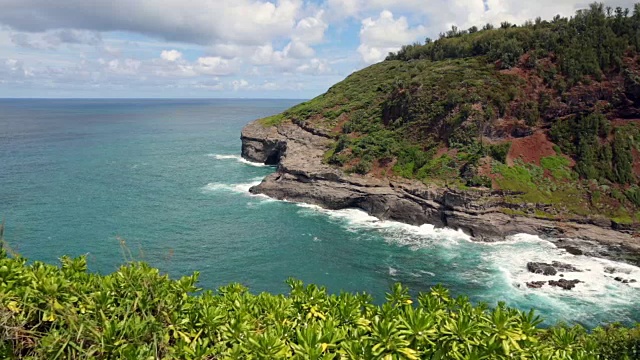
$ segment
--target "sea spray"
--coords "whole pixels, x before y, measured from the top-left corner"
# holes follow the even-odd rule
[[[229,155],[213,154],[209,154],[206,156],[214,158],[217,160],[232,160],[243,164],[252,166],[257,167],[274,167],[271,165],[266,165],[262,163],[255,162],[249,161],[238,155]]]
[[[486,287],[486,300],[503,299],[524,307],[541,307],[561,318],[571,318],[588,323],[595,321],[593,311],[603,312],[612,311],[617,317],[632,321],[627,315],[635,308],[640,312],[640,304],[636,302],[640,295],[640,282],[624,283],[615,279],[622,274],[625,279],[640,279],[640,268],[624,263],[581,255],[573,255],[536,235],[520,234],[509,237],[503,241],[489,243],[473,241],[471,237],[458,230],[438,228],[428,224],[417,226],[391,221],[380,220],[358,209],[328,210],[315,205],[297,204],[303,215],[324,215],[352,232],[372,230],[378,232],[391,244],[408,247],[414,251],[423,251],[448,261],[449,271],[457,271],[456,278],[474,286]],[[533,281],[547,281],[562,278],[558,276],[551,277],[532,273],[527,270],[527,262],[544,262],[556,261],[573,265],[581,271],[563,273],[564,279],[581,281],[571,292],[547,284],[538,289],[527,288],[527,283]],[[421,273],[433,276],[433,272],[422,270],[415,272],[404,270],[401,263],[387,264],[389,276],[395,280],[400,272],[404,272],[413,277]],[[464,266],[456,254],[471,254],[470,258],[480,258],[474,267]]]

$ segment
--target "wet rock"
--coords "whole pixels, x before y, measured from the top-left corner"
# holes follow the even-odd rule
[[[612,267],[606,267],[604,271],[609,274],[621,273],[626,274],[630,274],[631,271],[627,269],[623,269]]]
[[[552,261],[552,266],[556,268],[558,271],[567,272],[583,272],[571,264],[569,264],[556,261]]]
[[[582,250],[577,247],[573,246],[565,246],[564,249],[569,253],[573,255],[583,255],[584,253]]]
[[[538,289],[542,287],[542,286],[546,284],[546,282],[544,281],[533,281],[531,282],[527,282],[526,284],[528,288],[533,288]]]
[[[615,277],[614,280],[618,282],[620,282],[624,284],[636,283],[638,281],[635,279],[627,279],[620,277]]]
[[[581,281],[576,279],[572,280],[561,279],[559,280],[551,280],[547,283],[552,286],[556,286],[561,288],[565,290],[570,290],[574,288],[577,284],[583,282]]]
[[[555,275],[559,272],[580,272],[582,271],[573,266],[573,265],[555,261],[554,260],[551,264],[547,263],[535,262],[528,262],[527,267],[528,271],[533,273],[546,275],[547,276],[551,276]]]
[[[552,276],[557,274],[557,271],[555,267],[554,268],[551,264],[532,262],[527,263],[527,268],[529,272],[537,274],[542,274],[548,276]]]

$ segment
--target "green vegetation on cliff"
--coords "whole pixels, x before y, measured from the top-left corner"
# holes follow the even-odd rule
[[[638,224],[640,220],[639,180],[640,172],[640,4],[631,11],[620,8],[612,9],[600,4],[593,4],[570,18],[555,17],[552,21],[537,19],[520,26],[504,23],[498,28],[488,25],[461,30],[454,27],[434,41],[405,46],[382,62],[356,72],[332,87],[323,95],[262,121],[266,125],[276,125],[284,121],[292,121],[321,131],[335,138],[335,146],[324,156],[327,162],[351,172],[381,176],[398,176],[441,185],[463,187],[485,187],[504,191],[509,201],[549,205],[550,217],[603,216],[622,224]]]
[[[39,263],[27,264],[26,259],[6,257],[6,251],[0,250],[0,358],[7,359],[353,359],[636,359],[640,356],[640,327],[630,328],[614,325],[587,331],[580,327],[556,326],[544,329],[538,325],[542,322],[531,312],[522,312],[499,303],[492,308],[482,304],[474,306],[464,297],[452,298],[443,287],[434,287],[430,292],[411,297],[407,289],[399,284],[392,287],[382,305],[373,305],[370,295],[345,293],[331,295],[323,288],[289,279],[290,292],[286,295],[262,294],[254,295],[237,283],[220,288],[217,292],[202,291],[196,287],[197,273],[174,281],[143,263],[131,263],[108,275],[88,274],[85,258],[63,258],[61,267]]]

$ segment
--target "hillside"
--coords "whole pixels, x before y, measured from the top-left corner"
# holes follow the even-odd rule
[[[264,127],[281,127],[291,123],[328,140],[322,163],[347,174],[366,174],[368,178],[390,181],[411,181],[469,193],[484,191],[500,197],[500,210],[503,214],[553,220],[575,219],[634,233],[640,222],[640,39],[640,6],[636,5],[633,11],[594,4],[570,18],[555,17],[552,21],[537,19],[520,26],[504,23],[498,28],[487,25],[462,31],[454,27],[437,40],[405,46],[382,62],[356,72],[332,87],[323,95],[259,122]]]

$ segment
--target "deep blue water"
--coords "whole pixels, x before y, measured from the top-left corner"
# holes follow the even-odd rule
[[[415,227],[389,222],[380,222],[356,210],[331,211],[249,195],[247,189],[275,169],[248,163],[240,159],[240,129],[249,121],[282,111],[298,102],[294,100],[0,100],[0,217],[6,218],[7,238],[13,249],[30,259],[56,263],[61,255],[87,255],[91,271],[110,272],[125,262],[119,239],[123,240],[136,259],[148,262],[175,277],[200,271],[200,287],[212,289],[230,282],[241,282],[254,291],[286,292],[285,279],[292,277],[326,286],[331,291],[368,291],[380,302],[391,283],[402,281],[418,292],[442,282],[456,295],[467,294],[474,301],[494,303],[501,300],[523,309],[536,308],[550,322],[562,320],[593,326],[610,321],[640,321],[640,285],[623,285],[603,273],[604,266],[619,266],[630,272],[626,277],[640,279],[640,268],[571,254],[533,236],[519,236],[500,244],[477,244],[454,230],[436,230],[429,226]],[[572,277],[589,281],[570,292],[548,288],[529,290],[523,283],[540,277],[526,272],[526,262],[533,260],[570,262],[587,271]]]

